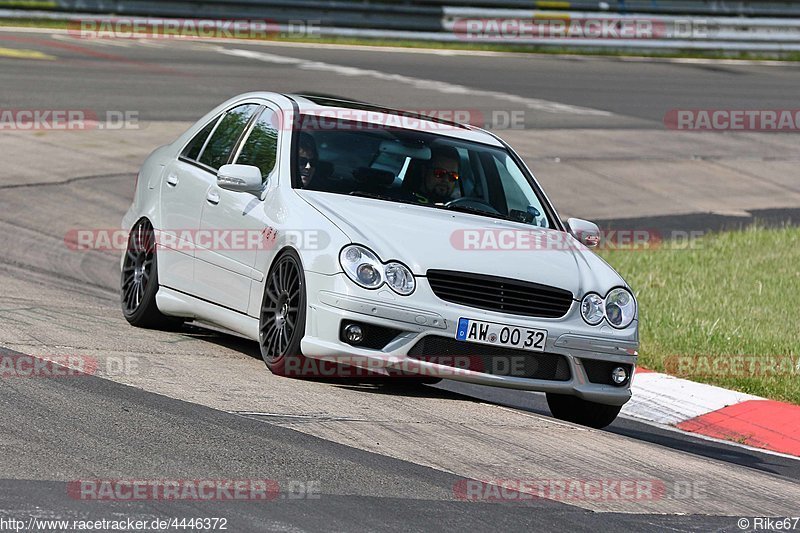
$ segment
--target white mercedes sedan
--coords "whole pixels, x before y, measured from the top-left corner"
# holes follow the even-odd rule
[[[544,392],[554,417],[594,427],[611,424],[628,398],[638,350],[638,309],[632,290],[610,266],[590,250],[601,239],[597,225],[575,218],[563,223],[531,172],[510,146],[489,131],[418,114],[320,96],[252,92],[232,99],[210,112],[172,144],[157,149],[144,163],[137,181],[135,198],[122,223],[131,236],[121,263],[121,295],[124,317],[135,327],[170,328],[189,320],[216,325],[257,341],[268,369],[281,376],[315,378],[345,376],[428,383],[445,378],[492,386]]]

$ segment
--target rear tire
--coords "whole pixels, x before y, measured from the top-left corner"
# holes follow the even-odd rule
[[[301,353],[300,344],[305,333],[306,315],[306,286],[300,258],[294,250],[287,250],[275,260],[266,279],[260,315],[259,330],[259,342],[262,358],[269,369],[275,375],[291,377],[301,377],[306,359]]]
[[[607,405],[589,401],[570,395],[547,393],[546,395],[549,408],[555,418],[598,429],[604,428],[613,422],[621,411],[621,406]]]
[[[181,326],[183,319],[167,316],[160,312],[156,303],[156,295],[159,289],[155,233],[151,224],[147,219],[143,219],[134,226],[130,233],[121,272],[121,305],[124,317],[133,326],[143,328],[172,330]]]

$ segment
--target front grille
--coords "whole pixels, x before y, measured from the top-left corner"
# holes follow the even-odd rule
[[[428,281],[435,295],[445,301],[486,310],[497,311],[512,314],[544,318],[561,318],[567,313],[573,303],[573,295],[569,291],[540,284],[478,274],[438,270],[428,270],[427,275]]]
[[[563,355],[533,352],[460,341],[450,338],[438,336],[426,336],[415,344],[408,353],[408,357],[455,368],[471,370],[488,374],[547,380],[568,381],[571,376],[568,362]]]
[[[611,378],[611,373],[613,369],[619,366],[626,368],[630,377],[632,370],[632,365],[614,362],[588,359],[581,359],[585,371],[588,379],[591,383],[600,384],[615,385]]]

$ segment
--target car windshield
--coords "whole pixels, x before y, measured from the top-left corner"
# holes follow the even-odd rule
[[[317,116],[303,115],[298,133],[295,157],[297,168],[296,186],[306,189],[451,210],[549,228],[554,227],[533,184],[505,149],[428,132],[345,120],[327,120],[323,123]]]

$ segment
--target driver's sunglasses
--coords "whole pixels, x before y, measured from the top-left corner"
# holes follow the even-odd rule
[[[315,159],[303,157],[299,157],[298,160],[300,168],[303,168],[309,165],[313,167],[316,163]]]
[[[440,179],[446,178],[455,181],[459,179],[459,175],[458,172],[452,171],[442,168],[434,168],[433,171],[435,178]]]

